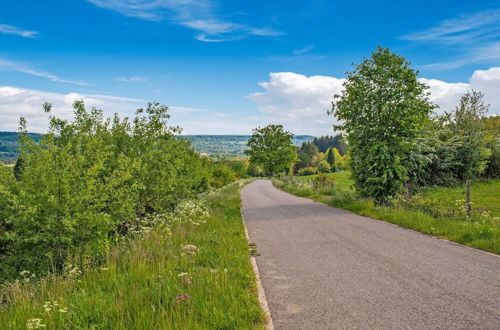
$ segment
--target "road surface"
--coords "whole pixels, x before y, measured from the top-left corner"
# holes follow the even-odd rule
[[[257,180],[242,189],[242,209],[251,241],[257,244],[256,249],[259,254],[257,261],[275,329],[500,329],[500,257],[412,231],[382,221],[376,220],[285,193],[273,187],[269,180]]]

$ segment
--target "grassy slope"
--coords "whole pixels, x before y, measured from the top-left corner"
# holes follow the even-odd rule
[[[111,252],[108,263],[101,269],[89,271],[77,280],[57,277],[35,284],[14,285],[7,291],[15,302],[0,309],[0,329],[26,329],[27,319],[38,318],[50,329],[75,328],[122,329],[181,329],[234,328],[243,329],[262,328],[265,321],[258,302],[253,274],[249,258],[248,244],[245,237],[240,210],[239,185],[235,184],[210,199],[211,215],[207,222],[198,226],[183,225],[173,229],[171,236],[156,229],[148,235],[129,244],[124,248]],[[58,308],[68,307],[68,313],[56,311],[44,312],[43,303],[54,300],[59,303]],[[181,245],[192,244],[198,247],[196,256],[182,255]],[[183,302],[179,294],[186,294],[192,297]],[[192,278],[191,284],[186,276],[178,277],[182,273],[188,273]]]
[[[326,195],[323,193],[299,187],[281,185],[275,180],[275,185],[286,191],[299,196],[309,198],[337,207],[349,210],[356,213],[392,223],[424,233],[443,238],[469,246],[500,254],[500,225],[489,222],[458,221],[447,218],[437,218],[423,212],[397,208],[383,207],[375,207],[372,200],[366,199],[360,199],[352,201],[348,201]],[[471,194],[475,209],[490,210],[492,215],[498,216],[498,193],[500,189],[500,179],[474,183]],[[455,203],[457,199],[465,199],[460,194],[464,195],[464,186],[453,188],[432,188],[424,193],[423,197],[439,201],[439,205],[444,209],[448,207],[456,208]],[[338,172],[331,175],[344,187],[349,185],[349,172]],[[315,176],[301,177],[301,180],[307,180]]]

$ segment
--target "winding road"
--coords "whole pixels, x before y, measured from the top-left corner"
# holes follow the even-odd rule
[[[269,180],[257,180],[242,189],[242,210],[251,241],[256,244],[257,262],[275,329],[500,329],[500,257],[373,219],[288,194],[275,188]]]

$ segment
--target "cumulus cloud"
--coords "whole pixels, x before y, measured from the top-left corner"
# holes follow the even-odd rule
[[[17,35],[22,37],[29,38],[35,37],[38,33],[39,32],[29,30],[25,30],[15,26],[4,24],[0,24],[0,34],[6,34]]]
[[[334,118],[327,115],[327,111],[331,108],[332,96],[341,92],[344,79],[326,76],[310,76],[289,72],[270,73],[268,81],[258,84],[265,90],[248,95],[247,98],[257,104],[262,116],[254,116],[253,120],[269,123],[283,123],[294,132],[300,134],[328,134],[332,133],[331,127],[334,123]],[[500,114],[500,67],[496,67],[486,70],[478,70],[474,72],[468,82],[451,83],[436,79],[419,79],[430,87],[431,101],[440,106],[438,112],[449,111],[453,110],[462,95],[470,89],[476,89],[484,92],[486,101],[491,105],[489,114]]]
[[[0,86],[0,130],[5,131],[13,131],[17,130],[20,117],[26,117],[28,124],[28,129],[33,132],[45,132],[48,124],[47,117],[42,108],[43,102],[51,102],[53,106],[52,113],[62,118],[67,119],[72,118],[72,105],[75,100],[84,100],[88,107],[103,108],[108,116],[116,112],[127,115],[132,114],[135,109],[146,104],[144,100],[96,94],[86,94],[72,93],[64,94],[39,91],[8,86]]]
[[[235,40],[244,38],[250,35],[259,36],[274,36],[282,34],[272,29],[264,27],[257,28],[221,19],[215,14],[214,3],[210,0],[86,0],[99,7],[116,11],[124,15],[152,21],[161,21],[168,17],[171,22],[191,29],[198,32],[195,39],[205,42],[218,42]]]

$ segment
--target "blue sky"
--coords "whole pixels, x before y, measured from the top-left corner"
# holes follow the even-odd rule
[[[172,123],[181,125],[186,133],[225,134],[250,134],[253,127],[270,123],[282,123],[296,134],[330,134],[334,119],[326,115],[332,95],[340,91],[343,75],[379,44],[408,58],[431,88],[432,98],[444,110],[451,109],[463,92],[470,88],[484,90],[491,105],[491,113],[500,113],[500,1],[338,1],[314,0],[310,1],[132,0],[75,0],[43,1],[0,1],[0,130],[16,130],[19,115],[26,116],[32,131],[43,131],[47,125],[40,105],[45,101],[52,101],[58,115],[70,117],[70,106],[73,99],[84,98],[89,105],[101,107],[108,113],[117,112],[128,115],[148,101],[158,101],[171,106]]]

